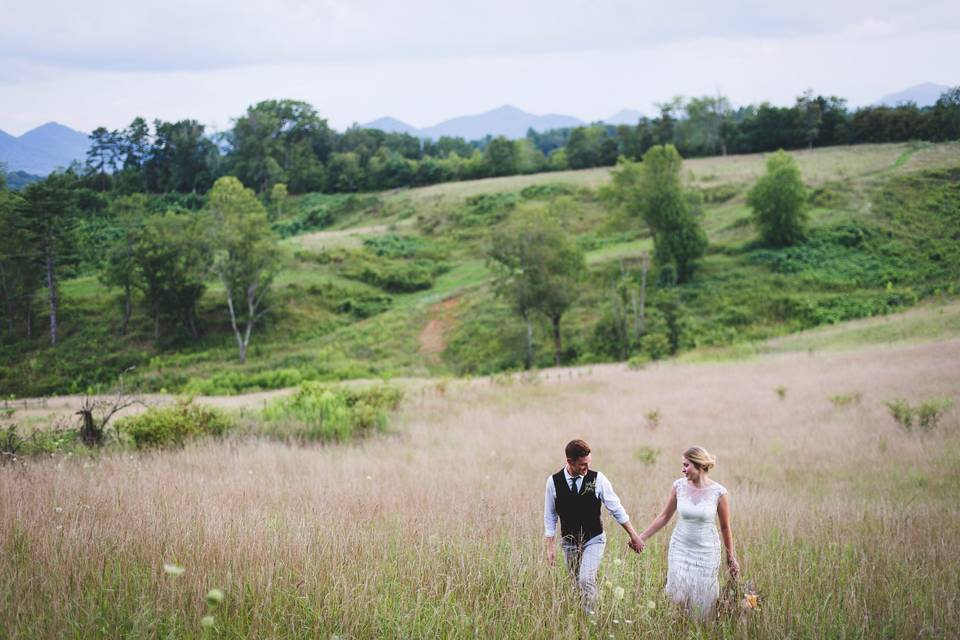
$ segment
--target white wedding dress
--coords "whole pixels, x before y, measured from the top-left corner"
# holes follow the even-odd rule
[[[723,486],[716,482],[699,489],[690,485],[685,478],[679,478],[673,485],[676,490],[678,521],[670,539],[668,557],[668,572],[665,593],[674,601],[684,606],[693,616],[703,619],[708,618],[719,595],[718,569],[721,557],[720,540],[715,522],[719,498],[728,492]]]

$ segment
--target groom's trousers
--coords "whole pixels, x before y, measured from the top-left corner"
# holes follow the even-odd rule
[[[594,611],[597,599],[596,575],[604,553],[606,541],[605,534],[601,533],[583,544],[562,540],[561,544],[565,557],[567,566],[576,581],[583,608],[589,613]]]

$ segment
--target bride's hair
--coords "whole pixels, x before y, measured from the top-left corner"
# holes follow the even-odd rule
[[[684,457],[703,471],[708,473],[715,465],[717,459],[702,447],[694,446],[686,450],[683,454]]]

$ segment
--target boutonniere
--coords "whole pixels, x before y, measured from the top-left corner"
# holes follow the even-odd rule
[[[596,485],[595,481],[589,481],[583,488],[582,493],[586,494],[596,491]]]

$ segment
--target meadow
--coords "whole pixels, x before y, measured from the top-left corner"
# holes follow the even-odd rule
[[[6,638],[235,637],[369,638],[373,637],[590,638],[862,638],[955,637],[960,590],[960,410],[960,350],[954,305],[921,309],[888,321],[867,321],[808,332],[800,343],[773,342],[742,360],[654,363],[639,369],[616,364],[457,380],[442,378],[397,381],[407,393],[387,432],[347,444],[299,446],[240,436],[196,442],[171,451],[52,455],[0,464],[0,628]],[[562,566],[547,566],[543,557],[543,480],[563,464],[563,444],[581,436],[594,446],[594,466],[609,475],[637,527],[657,515],[679,470],[681,450],[694,443],[707,447],[719,460],[712,477],[730,490],[734,535],[744,575],[762,594],[760,609],[701,627],[689,622],[662,598],[669,528],[658,534],[640,557],[627,550],[625,534],[605,515],[610,541],[601,571],[601,606],[593,619],[580,614]],[[898,397],[914,404],[939,398],[954,402],[929,432],[905,431],[885,404]]]
[[[580,296],[562,321],[563,364],[574,365],[663,357],[662,351],[623,336],[621,310],[639,284],[642,256],[653,244],[644,226],[607,206],[602,194],[611,172],[608,168],[486,179],[364,194],[306,194],[292,198],[273,224],[285,258],[274,284],[269,313],[254,333],[246,364],[239,364],[220,283],[210,280],[198,307],[199,341],[167,318],[159,341],[138,294],[128,335],[119,336],[120,292],[102,285],[95,274],[81,272],[62,284],[61,344],[51,349],[39,329],[32,340],[0,344],[0,395],[22,397],[107,390],[116,383],[118,373],[134,367],[125,380],[145,392],[226,395],[289,387],[305,380],[483,375],[514,371],[522,366],[524,325],[493,292],[486,259],[490,233],[520,209],[542,209],[553,215],[581,246],[589,268]],[[685,160],[683,180],[702,199],[702,224],[711,244],[692,282],[675,288],[660,281],[655,267],[649,275],[647,335],[651,345],[669,344],[670,356],[704,348],[725,349],[851,319],[887,315],[924,301],[955,297],[960,264],[957,248],[960,143],[901,143],[832,147],[794,153],[809,191],[810,232],[806,243],[775,251],[758,247],[745,197],[764,169],[764,154]],[[550,322],[538,317],[534,327],[537,367],[552,364]],[[47,318],[38,310],[38,325]]]

